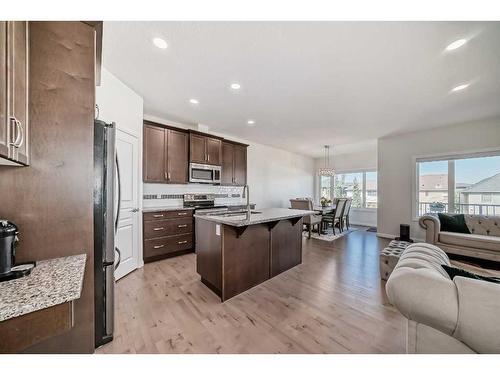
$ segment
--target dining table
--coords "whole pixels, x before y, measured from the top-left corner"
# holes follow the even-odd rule
[[[336,204],[326,205],[328,206],[314,205],[312,209],[322,215],[327,214],[333,212],[336,208]]]

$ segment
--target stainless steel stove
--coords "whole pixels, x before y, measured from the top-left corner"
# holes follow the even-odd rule
[[[195,208],[195,214],[206,214],[220,212],[224,212],[228,210],[228,207],[225,205],[215,205],[215,194],[191,194],[184,194],[183,203],[184,207]]]

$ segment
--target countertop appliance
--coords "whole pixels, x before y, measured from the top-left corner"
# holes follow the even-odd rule
[[[120,198],[119,169],[115,146],[116,132],[116,123],[106,123],[100,120],[94,120],[94,127],[94,290],[95,306],[95,348],[113,340],[114,322],[114,272],[120,261],[120,252],[115,246],[115,234],[118,221]],[[118,256],[115,265],[115,252]]]
[[[30,274],[31,270],[35,266],[35,262],[32,262],[23,264],[15,265],[15,248],[18,241],[18,227],[13,223],[6,220],[0,219],[0,282],[15,279]]]
[[[196,183],[219,184],[221,183],[221,166],[193,163],[189,163],[189,182]]]
[[[0,220],[0,275],[6,275],[11,273],[11,269],[14,265],[15,261],[15,243],[17,238],[18,230],[16,225],[6,220]]]

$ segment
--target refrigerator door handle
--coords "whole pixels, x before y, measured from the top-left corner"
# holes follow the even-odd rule
[[[118,153],[116,153],[115,163],[116,163],[117,184],[117,190],[118,196],[117,203],[117,207],[115,219],[115,233],[117,232],[120,215],[121,203],[121,184],[120,171],[119,164]]]
[[[114,267],[115,271],[118,268],[121,262],[121,252],[118,247],[115,247],[115,250],[118,254],[118,259]]]

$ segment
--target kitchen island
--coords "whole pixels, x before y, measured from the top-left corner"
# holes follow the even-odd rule
[[[209,215],[194,215],[195,219],[197,266],[197,271],[201,277],[201,281],[214,292],[224,301],[257,285],[295,266],[302,262],[302,217],[315,213],[311,211],[280,208],[272,208],[258,211],[242,212],[237,212]]]

